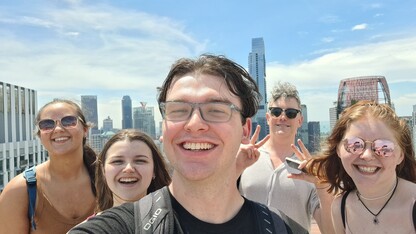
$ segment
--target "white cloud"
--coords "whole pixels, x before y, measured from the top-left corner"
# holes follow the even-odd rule
[[[361,30],[367,29],[367,27],[368,25],[364,23],[363,24],[359,24],[352,27],[351,29],[352,31]]]
[[[267,69],[267,79],[268,89],[271,90],[276,81],[280,80],[292,82],[299,90],[302,101],[308,106],[308,113],[309,120],[329,120],[329,109],[337,98],[337,94],[339,83],[342,79],[353,77],[373,75],[378,75],[385,76],[390,86],[391,96],[399,115],[410,115],[412,106],[416,104],[416,100],[414,92],[416,88],[416,51],[416,37],[412,37],[407,39],[395,40],[374,44],[368,44],[360,46],[342,49],[321,56],[313,60],[300,62],[295,64],[287,65],[272,63],[268,64]]]
[[[181,57],[193,57],[205,50],[205,42],[200,42],[185,31],[184,26],[174,20],[134,11],[123,11],[109,7],[85,7],[62,8],[58,8],[46,10],[43,15],[23,16],[18,20],[3,18],[1,22],[7,25],[0,30],[0,73],[1,81],[33,89],[38,91],[38,101],[40,106],[56,97],[76,99],[80,100],[80,95],[98,95],[100,110],[100,122],[102,116],[110,116],[114,121],[115,128],[121,126],[120,102],[123,95],[130,95],[134,102],[147,101],[150,105],[156,103],[156,87],[160,86],[173,61]],[[42,35],[34,35],[30,38],[21,37],[18,32],[22,25],[26,27],[38,27],[44,30]]]
[[[330,43],[334,41],[334,38],[332,37],[325,37],[320,40],[324,43]]]

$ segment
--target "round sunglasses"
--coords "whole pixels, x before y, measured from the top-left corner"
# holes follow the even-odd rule
[[[372,141],[367,141],[361,138],[357,137],[349,137],[351,138],[346,138],[342,141],[344,141],[344,147],[346,151],[352,154],[356,155],[360,155],[364,152],[367,147],[367,143],[371,144],[371,149],[377,156],[382,157],[389,157],[393,155],[395,147],[395,143],[389,140],[383,139],[379,139]]]
[[[290,119],[292,119],[296,118],[297,114],[301,112],[302,111],[297,109],[291,108],[283,109],[279,107],[269,107],[269,110],[272,116],[277,117],[278,117],[284,112],[286,116]]]
[[[66,129],[74,128],[77,126],[78,122],[78,120],[82,122],[84,121],[80,118],[76,116],[65,116],[59,120],[47,119],[40,120],[37,124],[38,127],[40,131],[41,131],[44,133],[52,132],[56,127],[58,123],[59,122],[62,127]]]

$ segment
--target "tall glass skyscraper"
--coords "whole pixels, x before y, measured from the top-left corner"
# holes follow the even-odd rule
[[[132,120],[132,102],[130,96],[126,95],[127,96],[123,96],[122,101],[122,129],[128,129],[133,127]]]
[[[81,107],[87,121],[93,124],[92,131],[93,134],[98,133],[98,115],[97,100],[97,96],[95,95],[82,95],[81,98]]]
[[[259,135],[259,139],[263,139],[267,135],[269,131],[266,118],[267,106],[267,99],[266,76],[266,70],[265,49],[264,42],[263,38],[252,38],[252,50],[249,54],[248,59],[248,65],[249,73],[256,82],[259,88],[260,93],[262,98],[259,109],[257,113],[253,118],[253,129],[255,129],[256,125],[261,125],[261,131]]]

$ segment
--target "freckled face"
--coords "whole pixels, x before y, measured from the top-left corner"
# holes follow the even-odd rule
[[[108,149],[104,166],[104,171],[106,180],[115,200],[114,205],[117,203],[122,203],[126,201],[134,201],[138,200],[147,194],[147,190],[154,174],[154,164],[151,150],[144,142],[136,140],[135,141],[123,140],[115,143]],[[122,202],[116,200],[117,198],[121,198]]]
[[[347,138],[358,137],[368,141],[373,141],[379,139],[384,139],[389,140],[395,143],[394,152],[392,156],[386,157],[381,157],[374,154],[369,143],[367,143],[365,151],[360,155],[356,155],[345,150],[343,142],[340,143],[337,148],[337,152],[347,173],[350,175],[356,185],[364,187],[373,186],[378,183],[384,183],[390,185],[392,184],[396,177],[396,167],[404,158],[403,153],[398,145],[393,131],[385,124],[381,121],[370,117],[365,117],[352,123],[347,130],[343,139]]]

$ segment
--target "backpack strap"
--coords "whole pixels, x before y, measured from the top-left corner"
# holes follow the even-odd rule
[[[160,233],[173,234],[174,232],[174,220],[173,209],[171,204],[170,195],[167,187],[166,186],[144,197],[138,201],[134,202],[135,234],[141,234]]]
[[[258,229],[257,233],[265,233],[269,234],[272,233],[276,233],[274,228],[274,224],[271,212],[268,207],[259,203],[256,203],[252,201],[246,199],[245,202],[249,202],[250,205],[252,210],[254,210],[255,217]]]
[[[31,223],[33,229],[36,230],[36,224],[34,218],[35,214],[36,198],[37,193],[36,190],[36,166],[34,166],[24,171],[23,176],[26,180],[27,188],[29,199],[28,213],[28,217]]]
[[[345,230],[345,211],[346,199],[348,195],[350,192],[351,191],[347,191],[342,197],[341,204],[341,215],[344,228]]]

